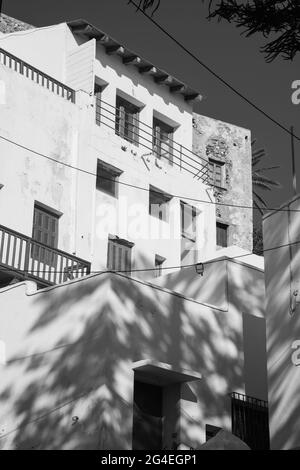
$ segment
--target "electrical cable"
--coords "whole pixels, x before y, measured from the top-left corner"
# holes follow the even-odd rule
[[[172,194],[172,197],[176,197],[180,199],[187,200],[207,204],[244,209],[272,211],[277,212],[300,212],[300,210],[296,209],[285,209],[281,208],[259,207],[243,205],[223,203],[211,201],[188,197],[184,196],[185,195]],[[1,139],[18,147],[28,151],[38,156],[46,159],[55,163],[60,164],[73,170],[78,171],[91,176],[97,177],[97,173],[92,172],[75,166],[59,160],[50,156],[37,151],[30,148],[24,145],[0,135],[0,139]],[[127,187],[144,191],[150,193],[150,188],[146,188],[111,178],[101,176],[102,179],[115,182],[117,184],[123,185]],[[156,192],[157,194],[161,194],[161,192],[157,191],[151,189],[151,192]]]
[[[234,93],[264,116],[291,136],[292,134],[290,130],[274,118],[260,107],[254,103],[248,98],[236,89],[236,88],[223,78],[210,67],[207,65],[194,54],[178,40],[172,35],[162,26],[145,12],[143,9],[132,0],[127,1],[134,5],[138,11],[139,11],[161,31],[170,39],[174,42],[184,51],[212,75],[216,78]],[[294,138],[300,142],[300,138],[294,134]]]

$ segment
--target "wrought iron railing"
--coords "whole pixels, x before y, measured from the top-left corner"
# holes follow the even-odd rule
[[[268,450],[270,445],[269,438],[269,427],[268,402],[266,401],[235,392],[230,394],[231,400],[232,422],[232,433],[242,440],[253,450]]]
[[[0,274],[15,274],[15,277],[33,279],[45,285],[53,285],[85,276],[90,273],[90,263],[77,257],[55,248],[53,248],[36,241],[29,237],[0,225]]]
[[[26,77],[30,79],[36,83],[48,89],[54,93],[60,96],[68,101],[75,103],[75,90],[62,83],[31,65],[10,53],[1,48],[0,49],[0,64],[4,65]]]
[[[130,120],[123,111],[122,117],[119,109],[102,100],[100,104],[99,99],[96,104],[95,121],[99,126],[104,125],[114,130],[116,134],[137,146],[141,146],[153,154],[159,159],[163,160],[171,166],[177,167],[181,171],[185,171],[189,173],[195,178],[207,184],[209,183],[209,170],[207,160],[194,153],[186,147],[171,139],[166,140],[158,138],[152,127],[141,121],[136,118]],[[120,125],[121,117],[124,122]]]

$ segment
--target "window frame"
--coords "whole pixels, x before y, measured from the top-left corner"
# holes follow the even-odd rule
[[[229,224],[221,220],[217,220],[216,223],[216,246],[220,248],[227,248],[228,246],[229,227]],[[218,239],[219,241],[218,234],[218,228],[225,228],[226,230],[226,245],[218,244]]]
[[[52,266],[56,266],[57,260],[57,254],[49,252],[49,251],[58,249],[59,227],[59,220],[62,214],[62,213],[42,203],[35,201],[34,205],[32,229],[32,239],[31,256],[33,259],[45,264]],[[43,231],[43,217],[47,216],[50,218],[47,223],[48,227],[50,226],[54,220],[55,226],[54,230],[47,229]],[[45,243],[45,239],[44,237],[45,233],[48,237],[53,237],[50,233],[54,234],[54,240],[53,242]],[[39,225],[37,222],[38,213],[40,213],[41,222]],[[38,230],[41,234],[41,240],[38,239],[37,234]],[[44,245],[45,247],[41,246],[39,245]],[[47,252],[47,246],[49,249]]]
[[[208,165],[209,183],[213,186],[218,187],[224,189],[226,189],[225,180],[225,170],[226,166],[225,162],[222,161],[217,159],[212,158],[208,158]],[[220,167],[220,183],[216,181],[216,167]],[[213,166],[213,170],[211,170],[211,165]]]
[[[149,215],[154,217],[164,222],[169,222],[169,205],[171,200],[173,196],[157,188],[150,185],[149,188]],[[158,213],[152,212],[152,206],[155,205],[162,206],[161,208],[160,206]],[[162,202],[151,202],[153,197],[155,200],[155,198],[159,200],[159,196],[160,198],[161,196]]]
[[[153,131],[152,144],[153,151],[159,159],[163,158],[167,160],[170,165],[173,165],[173,157],[174,159],[173,151],[174,135],[176,128],[168,124],[161,119],[153,115],[152,126]],[[168,151],[167,149],[168,157],[164,156],[163,153],[162,144],[168,145]],[[167,134],[167,138],[165,141],[162,137]]]
[[[118,180],[123,171],[99,159],[97,159],[96,180],[96,190],[105,193],[105,194],[115,198],[116,199],[118,199],[119,193],[119,187]],[[101,182],[101,171],[103,171],[110,175],[111,175],[111,179],[114,184],[114,191],[109,191],[108,189],[101,187],[100,180]]]
[[[130,276],[131,274],[133,263],[132,254],[132,250],[134,246],[134,243],[130,242],[115,235],[109,235],[107,245],[107,269],[113,271],[127,271],[123,273]],[[125,260],[121,258],[125,253]],[[116,250],[119,249],[118,254]],[[114,246],[116,249],[113,250]],[[122,256],[119,254],[122,253]],[[129,257],[126,256],[129,254]]]
[[[181,237],[189,240],[193,242],[196,242],[197,236],[197,228],[198,222],[199,210],[197,207],[187,203],[186,202],[181,200],[180,203],[180,215]],[[192,230],[191,232],[186,230],[184,226],[184,212],[183,207],[187,207],[191,208],[191,226]]]
[[[118,94],[116,95],[115,118],[115,134],[128,141],[134,145],[139,146],[139,118],[141,107],[140,107]],[[130,119],[127,118],[130,117]],[[132,120],[132,122],[129,121]]]

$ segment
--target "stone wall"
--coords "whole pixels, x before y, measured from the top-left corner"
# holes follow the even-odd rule
[[[249,130],[194,113],[193,128],[193,151],[207,160],[212,159],[223,164],[224,170],[224,175],[222,187],[213,187],[213,193],[217,202],[216,209],[217,220],[228,225],[228,245],[236,245],[247,250],[252,251],[253,243],[253,220],[252,209],[247,208],[226,206],[226,204],[238,206],[248,206],[252,207],[252,179],[251,156],[251,135]]]
[[[13,33],[13,32],[26,30],[34,28],[34,26],[25,23],[19,20],[6,15],[1,13],[0,18],[0,32],[8,34],[9,33]]]

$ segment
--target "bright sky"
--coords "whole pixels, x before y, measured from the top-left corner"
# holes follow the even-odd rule
[[[265,195],[269,206],[279,205],[292,195],[291,156],[290,136],[244,102],[213,77],[154,26],[153,24],[125,0],[25,0],[3,0],[3,12],[37,26],[49,25],[73,19],[84,18],[142,56],[193,87],[203,95],[204,99],[196,109],[199,113],[248,128],[252,131],[252,137],[257,139],[258,148],[264,147],[269,155],[265,166],[280,165],[280,169],[272,172],[272,176],[283,184],[283,188]],[[294,131],[300,138],[300,105],[292,105],[291,96],[292,92],[291,85],[294,80],[300,80],[300,55],[291,63],[280,58],[270,64],[266,63],[259,49],[264,43],[263,36],[246,38],[240,35],[241,31],[232,24],[206,20],[208,2],[200,0],[161,0],[161,5],[154,18],[158,22],[198,57],[237,89],[287,127],[294,125]],[[300,142],[295,141],[298,187],[300,193]]]

